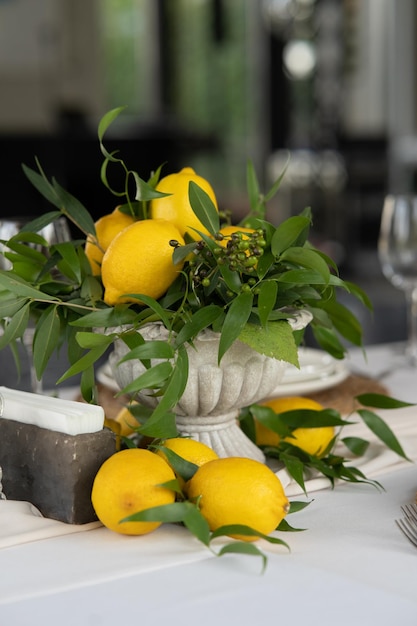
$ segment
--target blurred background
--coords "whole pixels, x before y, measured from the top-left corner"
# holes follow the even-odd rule
[[[97,122],[109,108],[127,105],[126,111],[107,132],[107,149],[118,149],[128,166],[145,178],[163,162],[165,175],[189,164],[213,184],[221,207],[232,211],[237,221],[247,208],[245,175],[247,158],[252,160],[265,190],[279,174],[290,152],[290,165],[278,195],[270,205],[268,218],[275,223],[309,205],[314,211],[314,241],[337,260],[344,278],[353,279],[365,288],[376,306],[374,318],[359,310],[367,343],[405,339],[406,327],[403,294],[395,290],[382,276],[375,250],[384,195],[389,191],[415,191],[417,180],[417,99],[415,83],[417,64],[417,2],[411,0],[130,0],[0,0],[0,180],[1,192],[0,217],[38,214],[49,208],[22,174],[22,162],[34,168],[36,155],[45,170],[85,204],[95,218],[112,210],[116,202],[100,182],[101,157],[97,137]]]

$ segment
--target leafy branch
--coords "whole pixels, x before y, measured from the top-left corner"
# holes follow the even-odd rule
[[[342,436],[346,429],[355,422],[350,421],[351,416],[344,420],[335,409],[312,410],[302,409],[276,413],[272,408],[255,404],[242,410],[240,417],[241,427],[247,436],[256,443],[255,419],[279,436],[278,445],[259,446],[267,456],[280,461],[294,481],[307,493],[305,483],[306,476],[310,476],[312,470],[328,479],[332,486],[339,480],[356,483],[358,482],[370,484],[378,488],[382,488],[379,482],[368,478],[357,468],[351,465],[352,459],[342,455],[338,451],[341,443],[356,458],[363,456],[369,447],[369,441],[358,437]],[[398,409],[414,405],[382,394],[363,394],[354,398],[362,408],[356,409],[356,413],[363,421],[366,426],[381,443],[404,459],[409,460],[396,436],[386,422],[369,408]],[[297,429],[319,428],[331,426],[340,430],[319,457],[305,451],[291,443],[291,434]]]
[[[246,536],[252,538],[261,538],[269,543],[283,546],[290,551],[289,545],[281,539],[273,535],[265,535],[246,525],[236,524],[222,526],[211,532],[208,523],[199,509],[199,501],[195,502],[188,499],[186,493],[181,489],[179,481],[176,479],[162,485],[175,491],[177,502],[153,507],[133,514],[121,519],[119,523],[132,522],[146,522],[179,523],[183,525],[204,545],[217,557],[233,553],[260,557],[262,561],[262,572],[267,567],[267,556],[263,551],[251,542],[240,540],[234,540],[224,545],[217,551],[212,544],[217,539],[232,535]],[[162,445],[154,444],[154,447],[160,448],[168,458],[177,476],[181,477],[184,483],[192,478],[198,467]],[[275,531],[288,532],[298,532],[302,530],[293,528],[284,518]],[[299,511],[308,506],[309,502],[299,502],[295,501],[290,504],[289,514]]]

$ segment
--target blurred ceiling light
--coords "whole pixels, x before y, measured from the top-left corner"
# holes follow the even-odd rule
[[[280,29],[284,28],[294,20],[298,21],[302,21],[310,19],[314,11],[316,0],[264,0],[262,7],[262,10],[264,17],[269,25],[273,29]]]
[[[290,8],[291,0],[264,0],[262,7],[262,11],[265,18],[268,23],[273,26],[282,26],[288,23],[291,17],[291,13]]]
[[[284,46],[283,57],[284,68],[290,79],[302,80],[308,78],[313,72],[316,66],[316,51],[314,46],[311,42],[304,40],[291,40]]]

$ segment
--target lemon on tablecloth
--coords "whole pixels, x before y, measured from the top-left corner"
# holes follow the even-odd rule
[[[206,519],[212,532],[221,526],[238,524],[248,526],[260,533],[267,535],[275,530],[289,510],[289,502],[279,479],[273,471],[263,463],[249,458],[229,457],[210,461],[201,466],[187,484],[187,493],[189,498],[197,502],[202,514]],[[229,534],[234,538],[246,541],[256,541],[256,536]]]
[[[293,431],[291,436],[282,439],[282,441],[286,441],[312,455],[320,456],[325,450],[335,435],[335,431],[333,426],[324,426],[326,427],[308,428],[297,428]],[[271,399],[260,404],[267,406],[274,410],[277,414],[295,410],[304,409],[319,411],[323,409],[323,406],[314,400],[306,397],[298,396],[290,396]],[[256,439],[257,445],[264,445],[277,446],[281,440],[280,436],[268,427],[256,420],[255,419]]]
[[[149,508],[174,502],[175,498],[175,492],[160,485],[175,479],[175,474],[169,465],[161,457],[146,449],[130,448],[116,453],[104,462],[98,471],[94,480],[91,497],[92,503],[97,516],[104,526],[121,534],[136,535],[142,535],[151,532],[160,526],[162,522],[142,522],[130,521],[121,523],[122,519]]]

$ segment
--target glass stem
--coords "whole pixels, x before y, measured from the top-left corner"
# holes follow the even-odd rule
[[[407,314],[408,336],[406,352],[412,365],[417,366],[417,287],[413,289],[407,290],[406,294],[407,304]]]

